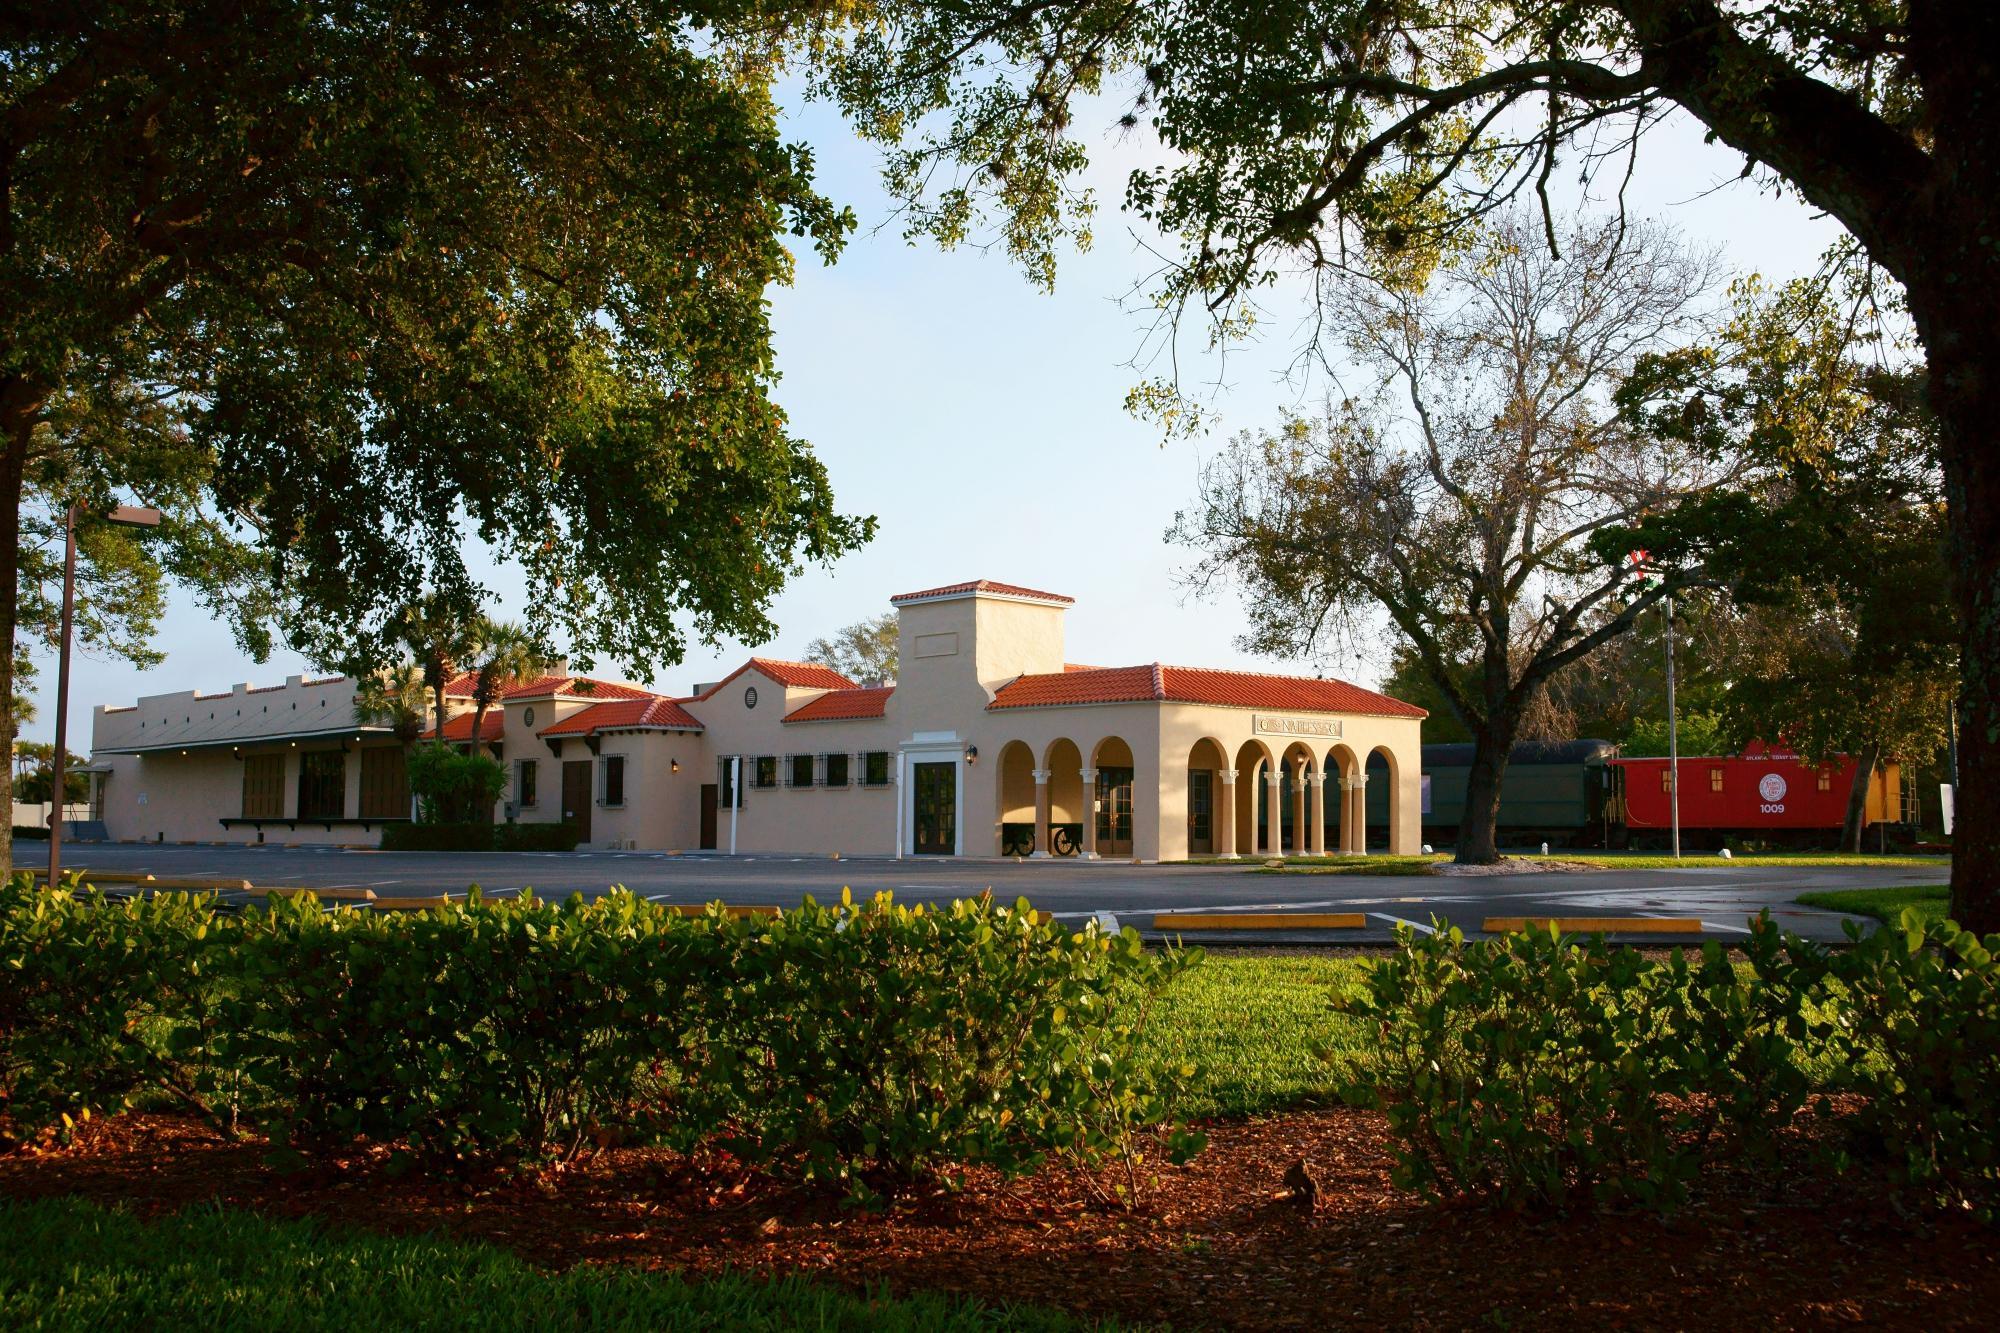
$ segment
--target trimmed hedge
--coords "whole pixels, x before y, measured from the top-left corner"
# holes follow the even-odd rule
[[[580,841],[579,830],[572,824],[502,824],[455,823],[451,824],[393,824],[383,827],[382,850],[429,851],[573,851]]]
[[[23,1135],[166,1094],[231,1133],[240,1122],[263,1127],[282,1161],[315,1159],[366,1140],[393,1146],[400,1159],[453,1172],[563,1160],[615,1139],[720,1146],[799,1178],[842,1180],[853,1192],[964,1163],[1023,1173],[1053,1156],[1080,1164],[1122,1161],[1136,1187],[1139,1134],[1171,1121],[1176,1088],[1152,1076],[1134,1055],[1153,998],[1200,955],[1145,953],[1135,932],[1077,934],[986,898],[935,910],[890,902],[806,904],[775,918],[682,917],[619,890],[596,901],[474,900],[419,914],[325,909],[306,896],[230,915],[211,915],[212,897],[169,893],[123,902],[17,877],[0,892],[0,1113]],[[1201,1136],[1170,1130],[1170,1155],[1199,1152]]]
[[[1774,1156],[1781,1135],[1818,1092],[1857,1091],[1863,1098],[1845,1122],[1850,1153],[1882,1160],[1894,1186],[1925,1201],[1993,1218],[2000,1206],[2000,974],[2000,937],[1980,939],[1948,922],[1928,924],[1912,910],[1899,926],[1865,935],[1850,923],[1851,948],[1834,952],[1755,921],[1740,963],[1715,944],[1657,959],[1592,938],[1559,938],[1552,929],[1470,941],[1454,927],[1420,938],[1403,928],[1400,950],[1370,968],[1365,992],[1336,1000],[1338,1009],[1373,1026],[1381,1046],[1374,1066],[1344,1089],[1350,1099],[1384,1111],[1395,1139],[1394,1183],[1421,1193],[1489,1194],[1516,1203],[1564,1204],[1583,1197],[1672,1210],[1685,1199],[1714,1146]]]

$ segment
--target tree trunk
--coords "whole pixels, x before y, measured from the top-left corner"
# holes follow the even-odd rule
[[[1912,8],[1911,57],[1924,86],[1926,120],[1934,128],[1932,182],[1904,211],[1922,241],[1897,276],[1903,280],[1926,356],[1928,402],[1938,425],[1948,496],[1948,562],[1961,615],[1960,757],[1952,867],[1951,913],[1962,926],[1981,934],[2000,932],[2000,453],[1992,436],[2000,413],[2000,358],[1992,349],[1990,300],[2000,285],[2000,218],[2000,85],[1992,76],[2000,57],[2000,8],[1985,0],[1951,0]]]
[[[1880,760],[1882,748],[1879,742],[1869,741],[1855,758],[1855,770],[1849,793],[1841,841],[1841,850],[1853,853],[1861,852],[1865,823],[1867,800],[1874,774]]]
[[[0,534],[0,577],[6,589],[0,620],[0,712],[0,732],[7,744],[7,758],[0,766],[0,798],[10,813],[4,829],[0,829],[0,879],[12,874],[12,818],[14,775],[13,750],[17,724],[14,711],[15,651],[19,615],[20,507],[24,492],[26,459],[39,403],[21,380],[14,380],[0,387],[0,493],[7,514],[5,534]]]
[[[1495,712],[1473,731],[1473,749],[1454,857],[1456,864],[1492,865],[1501,859],[1497,846],[1497,826],[1502,784],[1513,744],[1519,728],[1519,717]]]

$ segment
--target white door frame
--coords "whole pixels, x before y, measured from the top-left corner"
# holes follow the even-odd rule
[[[954,732],[917,732],[903,744],[898,754],[898,828],[897,857],[913,853],[914,811],[905,808],[914,798],[913,784],[906,780],[908,767],[913,764],[950,762],[954,768],[954,839],[952,856],[964,856],[965,824],[965,781],[964,744]]]

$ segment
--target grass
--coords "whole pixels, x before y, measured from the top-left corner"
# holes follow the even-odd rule
[[[1942,921],[1947,917],[1949,906],[1949,886],[1940,884],[1810,892],[1799,894],[1796,900],[1803,905],[1871,917],[1890,925],[1900,924],[1902,912],[1907,908],[1915,908],[1922,913],[1927,921]]]
[[[1146,1026],[1142,1059],[1165,1067],[1190,1066],[1195,1070],[1182,1111],[1192,1117],[1241,1116],[1292,1107],[1330,1104],[1335,1083],[1344,1070],[1368,1058],[1368,1041],[1358,1024],[1331,1011],[1335,989],[1360,985],[1364,958],[1280,955],[1211,955],[1167,992]],[[1332,1052],[1331,1063],[1317,1052]]]
[[[200,1328],[209,1333],[261,1330],[487,1330],[491,1329],[658,1330],[1012,1330],[1046,1333],[1117,1325],[1080,1323],[1056,1312],[921,1295],[905,1299],[858,1295],[791,1277],[766,1280],[729,1276],[694,1281],[617,1266],[581,1266],[549,1274],[494,1246],[432,1238],[386,1238],[309,1222],[275,1221],[211,1205],[149,1221],[75,1200],[0,1201],[0,1327],[88,1333],[114,1328]]]

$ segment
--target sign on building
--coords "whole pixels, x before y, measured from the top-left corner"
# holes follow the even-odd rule
[[[1279,716],[1256,715],[1254,719],[1254,730],[1257,734],[1289,736],[1306,736],[1338,738],[1342,736],[1342,723],[1339,719],[1316,718],[1291,718]]]

